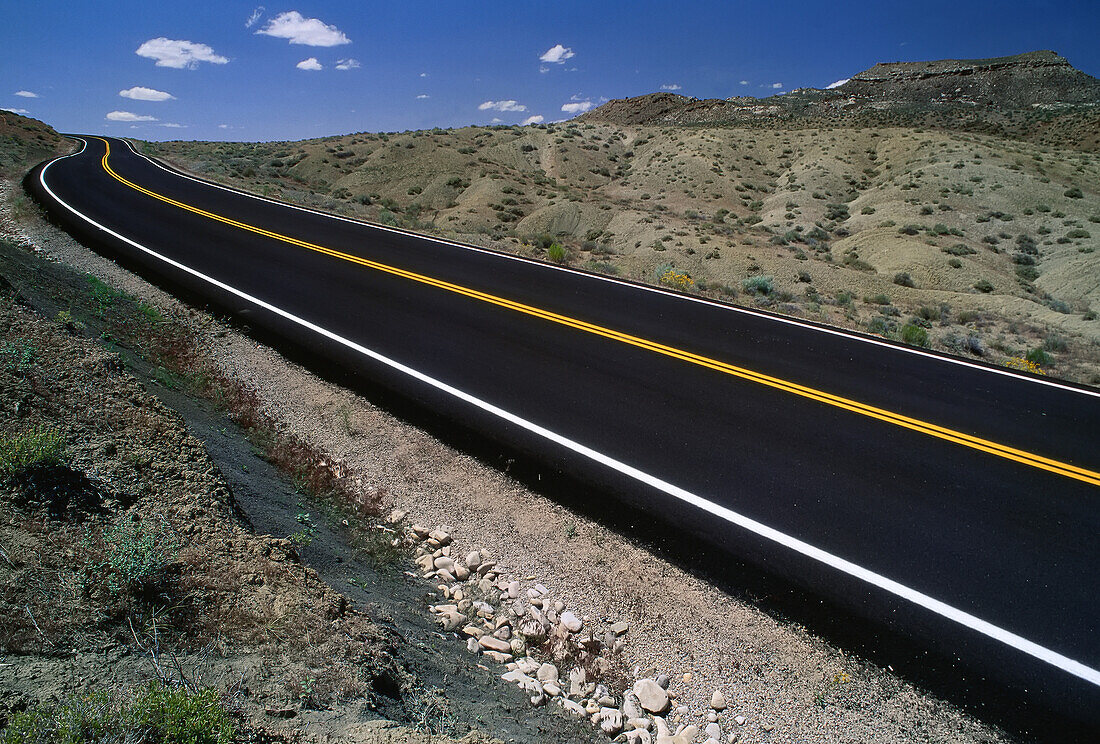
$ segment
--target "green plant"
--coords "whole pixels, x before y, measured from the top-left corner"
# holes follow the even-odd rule
[[[568,251],[561,243],[553,242],[547,249],[547,257],[550,261],[561,264],[561,263],[565,263],[568,257]]]
[[[106,744],[110,742],[156,742],[160,744],[230,744],[235,736],[229,712],[214,689],[205,689],[193,692],[182,688],[172,689],[153,683],[130,700],[114,699],[103,689],[56,703],[13,714],[0,734],[0,744]]]
[[[902,326],[900,337],[903,342],[907,344],[924,347],[928,345],[928,334],[925,328],[918,325],[910,323]]]
[[[24,341],[18,343],[7,341],[0,348],[0,358],[6,371],[12,374],[23,375],[28,372],[37,356],[37,348],[28,342]]]
[[[1036,348],[1029,351],[1025,356],[1026,361],[1036,365],[1043,365],[1050,364],[1052,358],[1043,348]]]
[[[1083,194],[1080,188],[1073,187],[1064,191],[1064,196],[1069,198],[1078,199],[1083,198]]]
[[[994,287],[987,279],[981,279],[972,286],[982,293],[989,293],[993,291]]]
[[[905,287],[915,287],[914,281],[908,273],[904,272],[897,272],[893,278],[893,283]]]
[[[746,278],[742,282],[742,290],[750,294],[766,296],[771,295],[774,291],[773,280],[771,276],[761,275]]]
[[[178,542],[174,532],[164,523],[124,516],[105,531],[104,540],[107,545],[106,564],[108,569],[107,586],[114,592],[127,591],[138,593],[154,585],[162,578],[167,567],[175,558]]]
[[[44,426],[9,437],[0,437],[0,476],[14,475],[32,468],[54,466],[61,464],[65,457],[65,445],[63,435],[58,431]]]

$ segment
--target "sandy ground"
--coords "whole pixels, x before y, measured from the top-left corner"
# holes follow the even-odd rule
[[[478,547],[487,550],[521,580],[533,577],[594,625],[624,619],[631,624],[624,653],[627,664],[641,675],[665,673],[673,677],[671,689],[689,712],[670,721],[701,724],[712,692],[721,688],[731,703],[719,720],[724,735],[735,731],[743,742],[1009,742],[1006,736],[884,670],[852,658],[793,624],[781,623],[758,608],[716,588],[618,534],[571,511],[501,472],[445,445],[375,406],[371,401],[321,379],[203,313],[185,308],[174,298],[39,221],[18,226],[19,235],[50,256],[180,315],[189,315],[226,371],[257,389],[270,413],[294,432],[326,450],[391,494],[393,505],[410,510],[410,519],[429,525],[453,525],[458,553]],[[8,202],[14,193],[9,185],[0,196]]]

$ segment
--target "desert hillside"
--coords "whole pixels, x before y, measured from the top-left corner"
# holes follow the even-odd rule
[[[745,305],[755,306],[999,363],[1027,357],[1053,375],[1093,383],[1100,381],[1099,324],[1095,319],[1100,297],[1100,260],[1095,252],[1100,236],[1100,156],[1066,146],[1059,147],[1000,136],[917,127],[803,126],[796,128],[622,125],[596,119],[544,125],[360,134],[298,142],[145,144],[144,150],[200,175],[275,197],[369,220],[406,227]]]

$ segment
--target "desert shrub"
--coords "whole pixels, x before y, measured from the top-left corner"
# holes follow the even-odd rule
[[[975,254],[976,251],[963,243],[957,243],[947,247],[940,248],[945,253],[955,256],[961,256]]]
[[[1073,187],[1064,191],[1064,196],[1069,198],[1078,199],[1083,198],[1083,194],[1080,188]]]
[[[561,243],[553,242],[547,248],[547,258],[551,261],[557,263],[564,263],[568,257],[568,250]]]
[[[1067,232],[1066,237],[1073,239],[1083,239],[1091,237],[1090,233],[1086,230],[1082,229],[1074,229]]]
[[[924,347],[928,345],[928,334],[925,328],[918,325],[910,323],[902,326],[900,337],[903,342],[907,344]]]
[[[760,275],[749,277],[742,281],[742,290],[750,294],[767,296],[771,294],[774,290],[773,280],[771,276]]]
[[[1053,352],[1063,352],[1067,350],[1068,346],[1064,338],[1057,335],[1050,335],[1044,340],[1042,348],[1046,351]]]
[[[1036,365],[1043,365],[1050,364],[1052,358],[1043,348],[1036,348],[1029,351],[1026,355],[1025,360]]]
[[[989,293],[993,291],[994,287],[987,279],[981,279],[972,286],[982,293]]]
[[[125,516],[105,531],[104,538],[108,547],[106,555],[107,585],[113,592],[127,591],[138,593],[158,583],[170,563],[175,559],[178,543],[174,532],[164,523],[151,523],[149,519],[138,519]]]
[[[99,744],[109,742],[156,742],[160,744],[230,744],[235,736],[229,713],[214,689],[206,689],[195,692],[152,684],[130,700],[114,700],[103,688],[88,694],[13,714],[0,734],[0,744]]]
[[[861,210],[861,214],[866,215],[870,215],[875,213],[876,209],[871,206],[864,206]]]
[[[962,268],[962,262],[956,258],[952,258],[947,262],[950,267],[955,268]]]
[[[891,303],[889,296],[880,293],[876,295],[864,297],[864,302],[871,304],[881,305],[885,306]]]
[[[869,333],[879,335],[886,336],[891,331],[889,322],[883,316],[876,316],[869,321],[867,328]]]
[[[900,286],[907,287],[915,287],[915,282],[907,272],[897,272],[893,278],[893,283]]]
[[[0,476],[10,476],[34,468],[60,465],[65,457],[65,445],[63,435],[58,431],[50,428],[40,427],[8,437],[0,437]]]

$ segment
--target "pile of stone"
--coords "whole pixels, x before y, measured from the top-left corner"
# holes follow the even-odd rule
[[[685,706],[674,706],[676,694],[669,691],[670,678],[666,675],[636,680],[631,688],[616,695],[601,678],[611,669],[613,659],[624,647],[628,623],[616,622],[599,631],[589,627],[590,621],[565,608],[563,601],[553,599],[548,589],[528,575],[523,582],[515,579],[484,550],[474,550],[460,556],[452,555],[452,529],[446,525],[432,528],[413,523],[404,532],[404,541],[415,548],[415,561],[423,577],[435,581],[444,602],[429,606],[442,630],[464,639],[469,651],[506,666],[502,678],[521,687],[535,706],[552,702],[571,714],[586,717],[610,738],[630,744],[692,744],[704,735],[708,744],[738,741],[739,732],[731,730],[723,735],[720,719],[726,715],[728,724],[745,725],[744,716],[727,716],[728,702],[721,691],[715,691],[703,726],[678,724],[673,732],[669,721],[686,719],[689,711]],[[407,512],[395,509],[388,520],[396,525],[406,517]]]

